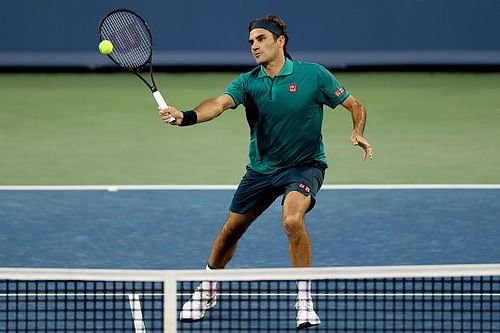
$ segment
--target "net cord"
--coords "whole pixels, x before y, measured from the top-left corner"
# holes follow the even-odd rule
[[[338,267],[292,268],[230,269],[208,271],[204,270],[133,270],[107,269],[68,269],[46,268],[0,268],[0,279],[39,280],[66,280],[75,279],[91,281],[97,279],[105,281],[161,281],[173,279],[180,281],[204,280],[208,276],[212,279],[220,281],[228,281],[232,280],[247,281],[255,280],[256,275],[260,280],[292,280],[347,279],[377,278],[428,277],[477,276],[491,276],[500,275],[500,264],[467,264],[465,265],[422,265],[388,266]]]

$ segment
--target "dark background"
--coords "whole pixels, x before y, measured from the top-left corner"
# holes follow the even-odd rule
[[[289,49],[292,55],[303,60],[318,62],[330,67],[345,68],[361,66],[500,66],[500,45],[498,41],[500,2],[496,0],[467,1],[463,0],[386,0],[382,1],[362,0],[324,0],[308,2],[255,0],[250,2],[225,0],[209,1],[159,1],[108,1],[17,0],[2,3],[0,11],[0,29],[2,36],[0,47],[0,67],[73,67],[93,69],[110,66],[109,60],[97,53],[97,29],[100,19],[109,11],[116,8],[130,8],[143,15],[153,31],[155,50],[155,65],[160,67],[197,66],[249,66],[253,64],[247,45],[247,26],[250,19],[272,13],[282,16],[289,26],[290,40]]]

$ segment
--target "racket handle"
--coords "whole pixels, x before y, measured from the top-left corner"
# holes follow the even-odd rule
[[[153,93],[153,97],[154,97],[159,107],[163,109],[163,108],[167,108],[168,106],[166,102],[159,91],[154,91]],[[176,120],[174,117],[170,117],[168,120],[169,123],[171,123],[175,121]]]

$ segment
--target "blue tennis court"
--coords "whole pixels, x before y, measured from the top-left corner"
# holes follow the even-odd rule
[[[188,269],[204,267],[213,238],[223,223],[234,189],[142,189],[109,191],[104,189],[6,189],[0,190],[0,218],[2,229],[0,236],[0,266],[11,267]],[[500,225],[500,187],[389,188],[365,187],[342,189],[324,189],[319,193],[317,206],[308,216],[307,224],[313,244],[313,258],[315,266],[339,266],[492,263],[500,262]],[[279,200],[259,218],[243,237],[230,268],[269,267],[289,267],[288,243],[280,222]]]
[[[454,276],[445,266],[429,275],[420,275],[418,265],[405,272],[398,268],[379,275],[393,278],[365,278],[363,267],[344,272],[341,266],[375,266],[500,263],[498,216],[500,212],[500,187],[494,186],[349,186],[327,187],[320,192],[317,206],[308,216],[308,227],[313,243],[315,266],[336,266],[342,270],[329,271],[333,279],[314,281],[313,298],[323,323],[312,331],[362,332],[491,331],[499,328],[499,276],[487,272],[494,269],[498,274],[498,265],[476,265],[473,272],[466,266],[452,267]],[[213,238],[225,219],[234,187],[102,187],[11,187],[0,190],[0,220],[3,224],[0,239],[0,267],[14,267],[176,269],[204,268]],[[5,276],[21,276],[0,282],[0,331],[33,331],[160,332],[176,323],[179,332],[295,331],[295,277],[282,272],[283,281],[220,282],[219,306],[210,311],[202,322],[178,323],[176,311],[167,311],[164,297],[174,297],[178,310],[199,282],[198,278],[177,283],[177,291],[169,293],[161,271],[114,272],[112,278],[101,271],[94,271],[95,281],[87,281],[87,270],[61,272],[54,270],[40,276],[40,281],[27,281],[34,277],[28,273],[3,270]],[[252,226],[240,242],[240,247],[229,268],[260,268],[289,267],[288,243],[280,222],[280,206],[278,201]],[[355,280],[344,278],[355,273],[361,278]],[[463,275],[455,275],[457,270],[464,270]]]

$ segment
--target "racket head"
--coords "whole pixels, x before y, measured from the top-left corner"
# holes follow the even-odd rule
[[[113,50],[108,56],[111,60],[119,66],[135,72],[140,70],[148,65],[151,65],[153,44],[152,43],[152,34],[145,20],[138,14],[128,9],[116,9],[104,16],[99,25],[99,35],[100,41],[105,40],[110,40],[113,45]]]

